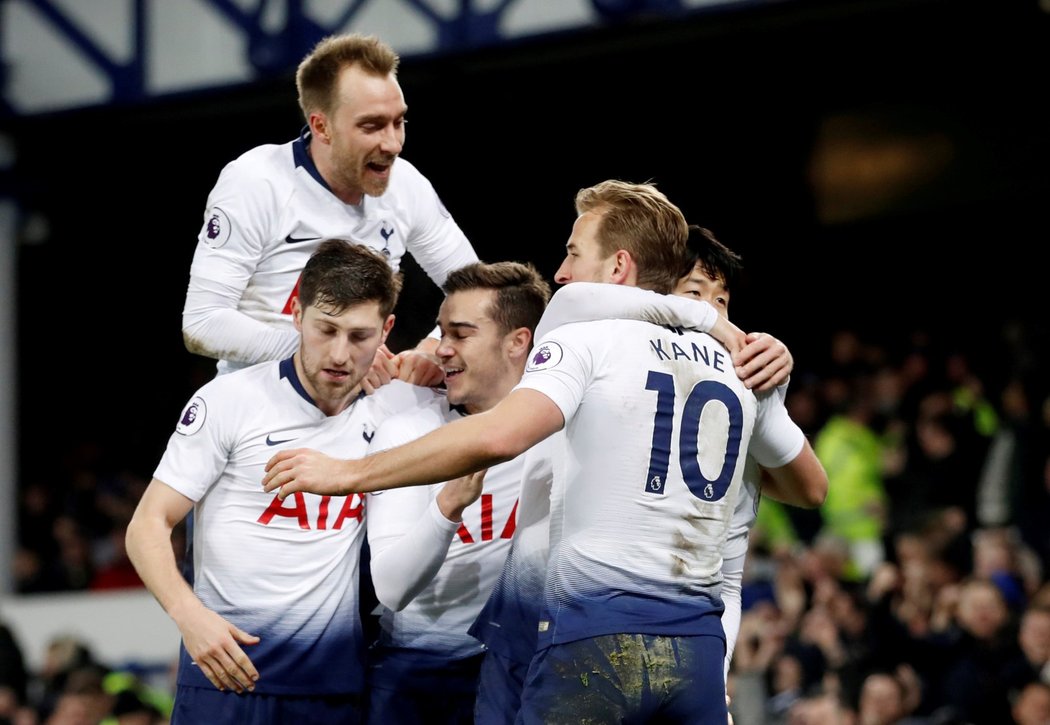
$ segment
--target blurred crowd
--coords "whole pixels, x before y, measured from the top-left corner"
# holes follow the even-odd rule
[[[830,491],[823,507],[809,512],[762,499],[744,576],[742,622],[728,683],[735,725],[889,724],[925,725],[988,724],[1049,725],[1050,713],[1050,384],[1040,331],[1017,324],[1004,326],[1002,339],[985,339],[995,355],[945,347],[920,330],[889,346],[844,329],[832,336],[825,356],[797,362],[787,395],[788,410],[809,436],[829,475]],[[20,490],[16,588],[23,593],[142,587],[123,547],[125,527],[151,473],[121,465],[100,444],[78,443],[60,463],[60,475],[25,481]],[[0,723],[76,723],[61,716],[63,693],[79,694],[112,717],[134,701],[113,683],[137,683],[134,673],[107,671],[76,643],[66,643],[83,662],[57,678],[53,672],[18,674],[9,651],[18,644],[9,640],[0,662]],[[155,704],[138,713],[141,717],[160,718],[164,708]],[[177,556],[186,549],[181,526],[173,543]],[[163,722],[156,719],[112,719],[113,723]]]

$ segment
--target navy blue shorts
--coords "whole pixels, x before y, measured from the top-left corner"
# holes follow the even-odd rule
[[[361,725],[362,720],[359,694],[316,696],[299,696],[252,693],[239,694],[229,691],[222,692],[213,688],[201,688],[179,685],[176,690],[171,725],[271,725],[278,723],[292,723],[296,725],[330,725],[335,722],[344,725]]]
[[[367,672],[368,696],[366,722],[378,725],[472,725],[479,670],[483,654],[454,660],[411,650],[375,647],[369,651]]]
[[[478,684],[478,690],[475,708],[475,725],[513,725],[521,704],[521,697],[528,666],[493,651],[488,651],[482,661]]]
[[[633,724],[658,723],[665,725],[725,725],[728,719],[723,675],[724,641],[713,635],[669,636],[613,634],[551,646],[537,653],[530,667],[523,690],[521,711],[516,722],[521,725],[592,722]]]

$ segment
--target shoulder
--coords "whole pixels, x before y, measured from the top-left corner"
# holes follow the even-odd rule
[[[293,182],[295,169],[291,146],[290,144],[265,144],[250,149],[228,163],[223,169],[220,178],[226,181],[233,181],[245,185],[249,189],[259,189],[278,184]]]
[[[391,175],[391,182],[383,197],[397,205],[409,205],[409,208],[423,200],[429,200],[436,194],[433,185],[413,164],[402,157],[399,157],[395,160]]]
[[[367,398],[376,409],[387,418],[404,412],[411,411],[427,406],[444,397],[443,393],[430,388],[409,384],[399,380],[394,380],[380,388]]]
[[[267,361],[217,376],[200,388],[197,394],[205,394],[216,399],[231,400],[240,400],[246,398],[257,400],[262,396],[268,395],[268,390],[278,382],[280,377],[279,366],[279,361]]]

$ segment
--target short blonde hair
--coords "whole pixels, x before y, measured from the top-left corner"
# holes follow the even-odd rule
[[[608,180],[580,190],[575,197],[576,214],[594,212],[601,215],[597,235],[603,256],[607,257],[622,249],[630,254],[638,269],[638,286],[662,293],[670,293],[689,266],[687,243],[689,232],[688,224],[681,210],[651,183],[638,184],[616,180]]]
[[[314,48],[299,64],[296,75],[299,105],[307,121],[311,112],[331,113],[336,104],[336,86],[342,69],[356,65],[371,75],[381,76],[396,75],[400,60],[398,54],[387,44],[375,36],[354,33],[327,37],[318,42]]]

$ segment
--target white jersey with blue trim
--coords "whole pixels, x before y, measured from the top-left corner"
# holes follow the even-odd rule
[[[789,452],[777,449],[775,437],[768,434],[749,447],[758,409],[754,394],[743,386],[724,347],[706,333],[674,331],[647,323],[628,320],[607,320],[561,326],[538,343],[519,387],[539,390],[557,404],[565,417],[568,452],[564,481],[555,478],[551,502],[551,555],[546,584],[544,617],[540,623],[540,646],[618,632],[677,635],[710,634],[721,636],[719,587],[723,552],[749,449],[761,464],[782,465]]]
[[[369,396],[361,396],[343,413],[329,417],[318,409],[300,382],[290,358],[219,376],[199,389],[185,409],[154,475],[157,479],[194,501],[194,591],[203,604],[262,641],[244,648],[261,675],[255,691],[274,694],[316,694],[359,692],[362,678],[358,575],[365,500],[357,494],[343,497],[296,493],[283,501],[261,489],[265,463],[278,449],[307,446],[339,458],[362,458],[378,425],[389,415],[418,404],[427,390],[395,381]],[[182,648],[178,678],[183,685],[213,688]]]
[[[550,496],[554,472],[564,465],[565,438],[562,430],[532,447],[519,457],[523,459],[519,497],[517,528],[508,553],[493,590],[469,632],[489,649],[523,665],[530,663],[537,649],[538,623],[541,617],[544,585],[547,570],[549,550]]]
[[[308,153],[309,133],[305,130],[299,139],[280,145],[260,145],[225,165],[210,193],[192,263],[184,318],[205,315],[217,299],[257,321],[294,331],[291,319],[291,300],[304,265],[323,239],[338,238],[367,246],[385,255],[396,272],[406,251],[439,287],[451,271],[478,260],[476,253],[426,177],[404,158],[395,159],[388,188],[380,197],[364,196],[359,205],[346,204],[333,194]],[[219,373],[274,357],[205,342],[201,346],[222,349],[226,358],[219,363]],[[282,356],[292,353],[294,346],[281,351]],[[196,292],[209,295],[201,301]]]
[[[462,522],[457,526],[436,512],[436,498],[444,483],[393,489],[368,495],[367,530],[373,565],[373,577],[399,576],[405,579],[395,585],[400,590],[426,570],[424,578],[432,577],[399,612],[382,607],[380,641],[383,646],[420,651],[456,659],[482,652],[481,644],[467,633],[496,582],[515,533],[519,486],[524,455],[488,468],[480,498],[464,510]],[[422,406],[389,418],[380,426],[370,447],[373,452],[407,443],[463,415],[461,409],[451,407],[443,394]],[[446,523],[447,550],[442,558],[436,546],[429,547],[435,557],[432,569],[424,556],[411,556],[403,545],[427,524],[426,516],[435,515]],[[377,594],[382,585],[376,582]]]

